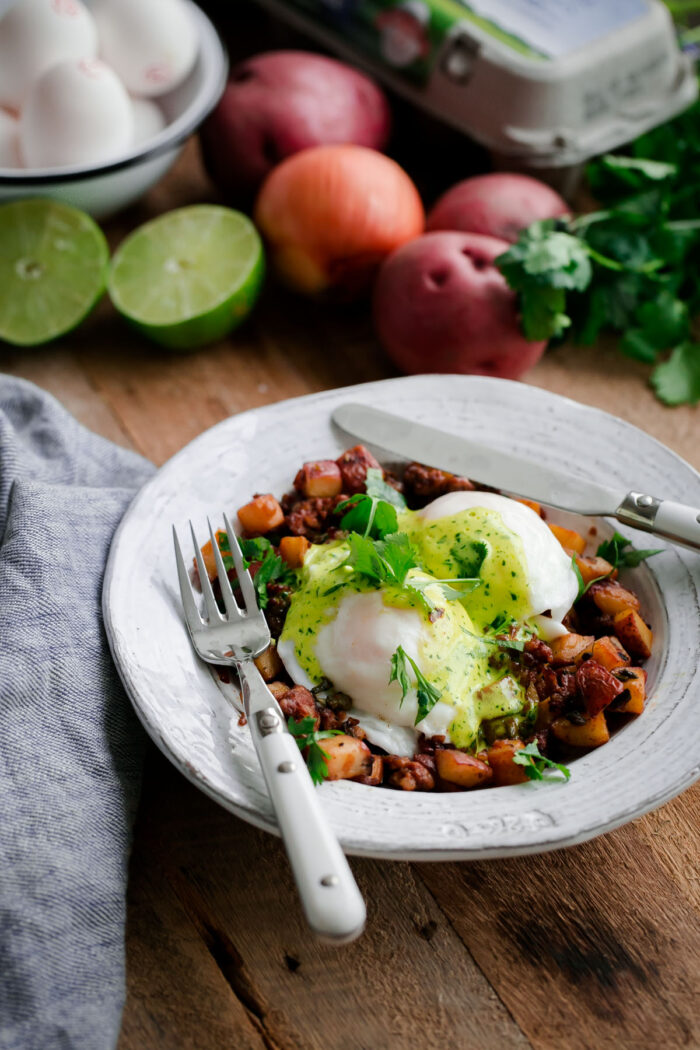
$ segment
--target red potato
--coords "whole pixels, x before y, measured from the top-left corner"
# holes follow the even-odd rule
[[[517,240],[519,231],[535,221],[562,216],[570,211],[565,201],[549,186],[529,176],[509,173],[494,173],[469,178],[455,185],[440,198],[429,213],[426,226],[429,231],[443,230],[469,232],[495,237],[512,243]]]
[[[333,59],[301,51],[273,51],[249,58],[235,67],[221,100],[202,128],[200,135],[205,163],[211,178],[228,198],[250,201],[267,175],[283,159],[308,147],[337,143],[352,143],[380,150],[385,146],[390,130],[390,110],[385,96],[376,84],[365,75]]]
[[[517,379],[538,361],[545,349],[547,342],[528,342],[519,327],[516,296],[494,264],[494,259],[507,250],[507,243],[493,238],[467,233],[438,232],[422,236],[401,247],[386,260],[379,273],[374,292],[374,319],[379,338],[390,357],[400,368],[409,373],[432,372],[477,374]]]

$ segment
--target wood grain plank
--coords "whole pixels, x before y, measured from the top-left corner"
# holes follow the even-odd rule
[[[137,837],[136,854],[158,855],[181,901],[231,985],[259,1018],[265,1037],[280,1050],[401,1050],[410,1044],[428,1050],[452,1044],[457,1033],[463,1046],[524,1048],[529,1045],[410,866],[353,859],[352,866],[368,902],[369,918],[367,933],[355,944],[339,948],[316,943],[303,922],[284,852],[278,840],[237,820],[192,788],[160,758],[152,766],[149,807],[156,820],[146,836]],[[180,1010],[166,989],[162,990],[173,1010]]]
[[[231,989],[216,962],[167,881],[162,866],[151,852],[136,849],[130,869],[127,951],[127,998],[118,1050],[176,1050],[218,1050],[224,1045],[240,1050],[270,1050],[258,1028],[256,1019]]]
[[[700,922],[683,893],[658,862],[636,827],[630,826],[582,846],[541,856],[462,865],[420,866],[420,875],[489,980],[536,1050],[628,1050],[660,1046],[693,1047],[700,1045],[700,1021],[697,1010],[697,981],[700,952]]]

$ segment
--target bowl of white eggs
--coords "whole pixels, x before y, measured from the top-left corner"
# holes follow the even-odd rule
[[[225,86],[228,64],[225,49],[212,23],[192,0],[23,0],[8,5],[0,0],[0,203],[28,196],[46,196],[62,200],[103,219],[136,201],[162,177],[175,160],[188,137],[215,106]]]

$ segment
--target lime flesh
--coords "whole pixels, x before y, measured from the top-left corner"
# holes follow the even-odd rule
[[[261,239],[247,216],[228,208],[212,205],[195,205],[172,211],[143,225],[122,243],[113,258],[109,280],[109,293],[116,309],[144,334],[160,344],[173,349],[190,349],[221,339],[248,315],[259,295],[264,277],[264,257]]]
[[[19,346],[33,346],[47,342],[75,328],[92,309],[105,290],[109,256],[107,243],[100,229],[88,215],[66,204],[42,199],[26,199],[0,206],[0,340]]]

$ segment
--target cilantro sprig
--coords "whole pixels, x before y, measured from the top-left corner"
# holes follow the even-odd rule
[[[514,752],[513,757],[514,764],[523,765],[526,776],[531,780],[569,780],[572,772],[564,765],[553,761],[541,754],[536,741],[532,741],[523,748]]]
[[[253,562],[260,562],[259,568],[253,577],[253,583],[261,610],[266,608],[269,599],[267,588],[269,583],[276,582],[291,586],[296,583],[296,574],[275,551],[270,541],[265,536],[249,539],[243,539],[239,541],[245,567],[249,568]],[[218,542],[225,568],[230,571],[234,566],[227,534],[222,531],[217,534]]]
[[[319,785],[328,775],[328,754],[324,751],[319,742],[336,735],[342,735],[340,730],[316,730],[313,716],[306,716],[300,720],[296,720],[290,717],[287,724],[290,731],[295,738],[298,746],[302,754],[306,749],[306,761],[313,784]]]
[[[662,553],[662,549],[647,549],[641,550],[635,549],[630,541],[620,533],[616,531],[611,539],[600,544],[597,550],[597,556],[605,559],[615,568],[635,568],[643,561],[656,554]]]
[[[416,725],[428,715],[443,693],[431,684],[422,673],[412,658],[411,658],[400,645],[391,657],[391,671],[389,682],[397,681],[402,691],[400,704],[402,704],[411,688],[409,664],[415,678],[418,706],[414,724]]]
[[[700,311],[700,286],[697,280],[700,264],[700,101],[672,121],[641,136],[630,146],[628,156],[610,154],[597,158],[588,166],[588,184],[601,206],[599,211],[574,218],[539,221],[522,231],[517,243],[495,261],[508,283],[518,293],[522,328],[528,340],[557,339],[570,334],[578,343],[592,344],[604,328],[620,335],[620,352],[653,368],[649,379],[658,399],[669,405],[700,402],[700,344],[693,335],[692,320]]]
[[[406,509],[406,504],[402,495],[385,481],[380,470],[368,468],[366,479],[366,492],[351,496],[337,505],[336,512],[345,511],[340,523],[341,528],[364,537],[372,537],[379,539],[396,532],[398,528],[397,510]]]

